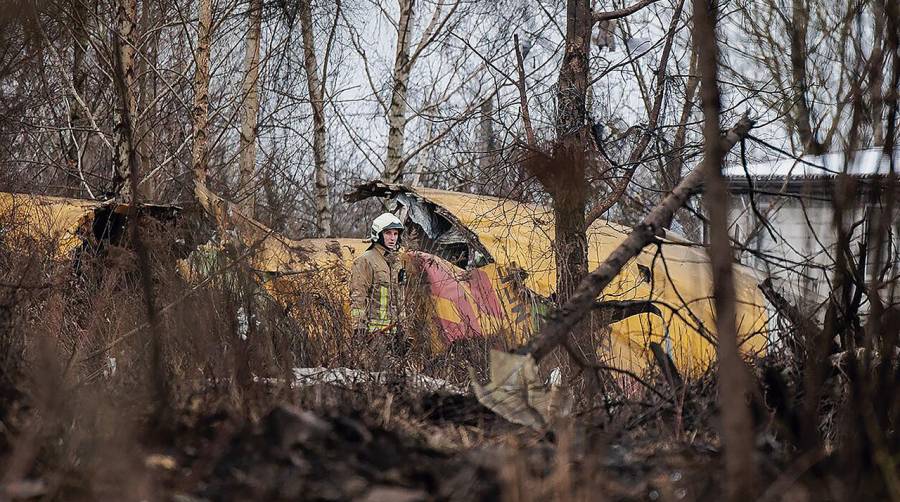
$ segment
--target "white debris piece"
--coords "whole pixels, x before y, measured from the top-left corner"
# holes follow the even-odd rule
[[[401,372],[371,371],[342,367],[333,368],[317,367],[299,367],[293,369],[294,379],[292,383],[292,387],[305,387],[322,384],[351,387],[364,384],[384,385],[402,379],[410,389],[422,392],[436,392],[440,391],[457,395],[463,395],[468,393],[461,388],[442,379],[432,377],[409,370]],[[279,383],[278,379],[263,379],[257,378],[256,381]]]
[[[537,364],[531,355],[521,355],[492,350],[490,356],[490,382],[483,386],[475,382],[474,375],[472,386],[478,401],[483,405],[510,422],[540,430],[546,427],[556,418],[570,414],[573,402],[572,394],[560,385],[561,373],[558,368],[553,370],[547,382],[539,382]]]

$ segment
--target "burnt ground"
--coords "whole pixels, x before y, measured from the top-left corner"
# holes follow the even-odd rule
[[[167,446],[147,455],[147,463],[171,500],[322,500],[406,501],[429,500],[544,500],[548,498],[596,500],[599,492],[604,500],[716,500],[721,493],[716,475],[718,453],[716,448],[695,438],[677,442],[661,438],[603,431],[611,427],[572,417],[542,431],[533,431],[505,422],[480,405],[473,397],[436,393],[399,397],[372,389],[340,389],[324,386],[304,391],[305,395],[318,394],[319,405],[278,404],[251,421],[225,411],[180,418]],[[365,392],[367,398],[359,400],[359,392]]]

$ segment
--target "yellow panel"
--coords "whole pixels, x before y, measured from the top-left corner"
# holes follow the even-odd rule
[[[4,193],[0,192],[0,225],[5,231],[4,240],[14,246],[29,246],[31,242],[55,245],[57,259],[66,257],[82,243],[77,231],[92,219],[94,210],[102,206],[99,202],[59,197]]]
[[[449,300],[437,297],[432,297],[432,301],[434,302],[434,308],[435,312],[438,317],[447,321],[457,323],[462,321],[457,307]]]

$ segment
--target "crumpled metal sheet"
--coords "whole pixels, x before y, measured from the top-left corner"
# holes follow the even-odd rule
[[[0,237],[6,244],[28,250],[34,250],[36,245],[52,251],[53,259],[62,260],[71,258],[74,251],[80,248],[92,238],[99,240],[114,240],[120,236],[125,221],[133,206],[116,200],[99,201],[82,199],[28,194],[0,192]],[[138,210],[161,221],[168,221],[182,209],[173,205],[141,204]]]
[[[409,218],[421,227],[427,236],[432,239],[436,239],[441,233],[438,220],[431,211],[426,208],[424,203],[409,193],[402,193],[397,195],[396,200],[402,205],[407,208]]]
[[[103,202],[69,198],[24,194],[0,193],[0,238],[9,244],[26,246],[30,242],[48,243],[53,245],[58,259],[67,257],[83,243],[82,235],[89,231],[95,211],[103,206]]]
[[[536,327],[535,307],[510,275],[495,263],[466,271],[436,256],[421,252],[409,252],[410,263],[426,277],[434,313],[444,340],[449,343],[468,338],[501,337],[514,344],[522,344],[533,334]]]
[[[559,384],[558,380],[552,378],[547,382],[540,382],[536,361],[529,355],[521,355],[492,350],[490,354],[490,381],[482,387],[472,374],[472,387],[476,397],[481,404],[511,422],[538,430],[545,428],[556,419],[570,415],[573,403],[573,398],[570,392]]]

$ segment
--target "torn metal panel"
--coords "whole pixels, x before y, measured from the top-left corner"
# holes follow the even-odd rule
[[[413,189],[401,184],[387,184],[380,180],[374,180],[357,186],[352,190],[344,195],[344,199],[348,202],[358,202],[372,197],[383,198],[393,198],[400,194],[413,192]]]
[[[407,208],[407,217],[420,226],[429,238],[434,239],[438,239],[440,235],[446,231],[440,220],[425,206],[424,202],[414,197],[407,193],[401,193],[397,195],[396,200],[402,205]]]
[[[501,267],[493,263],[467,272],[436,256],[420,252],[410,252],[410,264],[422,273],[429,290],[436,323],[446,343],[472,338],[498,338],[517,345],[525,342],[537,330],[538,322],[535,313],[539,310],[535,304]]]
[[[558,378],[552,378],[547,382],[539,382],[537,363],[530,355],[521,355],[492,350],[490,354],[490,381],[482,387],[472,374],[472,387],[478,401],[486,407],[511,422],[538,430],[545,428],[558,418],[565,417],[571,413],[573,398],[571,394],[559,384]]]
[[[95,210],[104,206],[101,202],[46,196],[24,194],[0,193],[0,239],[12,246],[26,249],[30,243],[42,243],[51,244],[56,252],[54,258],[59,259],[69,257],[73,251],[82,245],[85,234],[89,233]]]
[[[133,206],[112,200],[104,201],[26,194],[0,192],[0,239],[11,245],[26,249],[33,245],[51,245],[54,252],[53,259],[69,259],[79,249],[94,249],[106,243],[120,244]],[[181,209],[177,206],[142,204],[137,210],[159,221],[168,221],[175,218]]]
[[[474,231],[452,211],[448,211],[446,207],[429,199],[427,196],[422,195],[430,189],[418,188],[414,190],[401,184],[387,184],[379,180],[375,180],[358,186],[352,191],[345,194],[344,198],[349,202],[354,202],[374,197],[396,200],[415,200],[419,206],[425,208],[429,214],[428,219],[432,221],[445,222],[455,231],[453,244],[465,242],[468,256],[465,261],[469,267],[486,262],[475,258],[479,257],[483,258],[491,256],[489,250]],[[442,254],[440,244],[437,248],[431,249],[426,247],[423,250],[437,254]],[[442,234],[446,232],[445,225],[438,224],[436,230]],[[477,197],[465,194],[448,191],[463,197]]]

